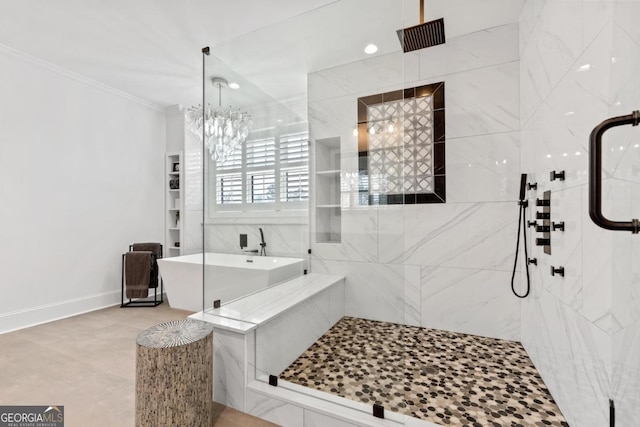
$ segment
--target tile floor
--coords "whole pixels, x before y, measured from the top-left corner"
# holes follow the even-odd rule
[[[561,413],[521,344],[516,342],[348,317],[344,317],[284,371],[280,375],[281,379],[362,402],[380,404],[387,410],[401,413],[442,425],[511,427],[552,426],[568,426]]]
[[[138,333],[158,323],[183,318],[191,313],[170,308],[166,303],[154,308],[125,308],[113,307],[5,334],[0,334],[0,405],[65,405],[65,427],[121,427],[134,425],[135,411],[135,339]],[[273,424],[214,403],[214,427],[267,427]]]

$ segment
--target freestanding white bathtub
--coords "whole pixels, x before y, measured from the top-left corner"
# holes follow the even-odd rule
[[[159,259],[158,263],[160,272],[171,307],[198,312],[202,310],[212,308],[214,300],[219,300],[225,304],[235,299],[298,276],[303,275],[304,259],[275,257],[253,256],[231,254],[205,253],[204,259],[205,263],[204,274],[204,305],[203,301],[203,253]]]

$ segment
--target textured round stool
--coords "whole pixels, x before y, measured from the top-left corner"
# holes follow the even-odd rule
[[[212,422],[213,357],[212,336],[213,326],[208,323],[190,319],[183,319],[159,324],[140,333],[137,338],[136,375],[136,426],[164,426],[197,427],[210,426]]]

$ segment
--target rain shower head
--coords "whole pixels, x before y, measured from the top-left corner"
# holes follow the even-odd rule
[[[445,43],[444,18],[438,19],[424,23],[424,0],[420,0],[420,24],[410,27],[398,30],[397,32],[402,48],[405,53],[430,47]]]
[[[430,47],[445,43],[444,19],[440,18],[432,21],[403,29],[397,30],[398,37],[405,53]]]

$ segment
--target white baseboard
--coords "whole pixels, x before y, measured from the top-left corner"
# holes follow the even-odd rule
[[[0,314],[0,334],[57,320],[104,308],[110,307],[121,303],[121,291],[119,290],[50,304],[33,307],[2,314]]]

